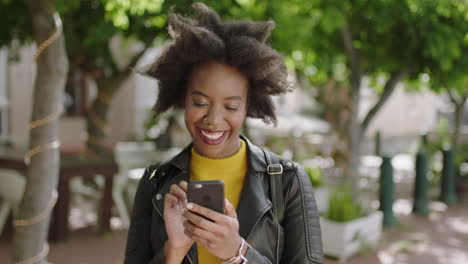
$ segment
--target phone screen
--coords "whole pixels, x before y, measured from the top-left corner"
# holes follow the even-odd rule
[[[224,182],[220,180],[213,181],[193,181],[189,182],[188,187],[188,202],[194,203],[213,210],[218,212],[224,214],[224,199],[225,195],[224,190]]]

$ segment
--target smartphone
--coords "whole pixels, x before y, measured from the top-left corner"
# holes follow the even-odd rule
[[[193,181],[189,182],[188,187],[187,194],[188,198],[188,202],[200,205],[218,212],[224,214],[224,199],[225,195],[224,188],[224,182],[220,180],[215,180],[213,181]]]

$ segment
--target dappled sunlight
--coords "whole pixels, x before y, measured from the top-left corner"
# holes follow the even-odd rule
[[[445,203],[438,201],[433,201],[429,203],[429,207],[431,212],[445,212],[448,208],[448,207]]]
[[[421,232],[413,232],[408,235],[408,236],[411,241],[416,242],[420,242],[422,243],[430,241],[430,237],[429,234]]]
[[[453,231],[467,235],[468,235],[468,216],[457,216],[455,217],[448,217],[446,221],[448,227],[452,229]]]
[[[429,203],[429,208],[430,212],[429,216],[429,220],[435,223],[436,222],[440,221],[444,216],[444,212],[448,209],[448,206],[444,203],[437,201],[433,201]],[[442,226],[438,225],[437,227],[439,232],[440,231],[441,231]]]
[[[468,253],[453,247],[443,247],[438,245],[434,245],[427,237],[422,240],[410,238],[406,240],[399,240],[392,243],[385,249],[378,252],[378,257],[382,264],[405,263],[421,263],[426,262],[420,260],[427,260],[427,263],[436,264],[449,264],[468,263]]]
[[[382,250],[377,253],[378,257],[382,264],[405,263],[409,263],[408,260],[408,256],[407,254],[410,249],[412,245],[408,241],[404,240],[400,241],[397,241],[389,246],[388,249]]]
[[[414,263],[441,264],[451,264],[468,263],[468,246],[466,241],[468,232],[468,216],[465,212],[467,207],[459,206],[448,206],[444,203],[437,201],[430,201],[429,206],[430,212],[429,216],[416,215],[412,214],[412,208],[413,204],[412,199],[397,199],[394,204],[394,211],[400,224],[387,230],[385,239],[382,242],[382,246],[376,254],[381,264],[391,264],[395,263],[410,264]]]
[[[430,212],[429,219],[430,220],[433,222],[436,222],[441,220],[443,217],[443,215],[439,213],[436,213],[432,212],[431,214]]]
[[[394,202],[393,206],[393,210],[395,214],[407,215],[411,214],[413,205],[411,200],[407,199],[398,199]]]
[[[464,243],[462,240],[455,238],[452,237],[448,238],[446,242],[447,242],[448,245],[455,247],[462,247]]]

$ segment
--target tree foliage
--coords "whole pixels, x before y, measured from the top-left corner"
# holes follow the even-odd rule
[[[204,2],[220,13],[223,18],[266,20],[273,19],[277,25],[270,40],[272,45],[283,53],[290,68],[308,81],[309,85],[319,88],[319,101],[323,102],[323,113],[329,113],[333,120],[340,123],[339,129],[344,138],[350,138],[350,127],[359,127],[354,134],[360,139],[399,81],[418,81],[421,73],[429,74],[432,85],[438,89],[448,86],[463,90],[465,85],[453,84],[454,80],[461,83],[467,68],[466,49],[468,41],[467,27],[468,13],[468,0],[317,0],[313,1],[305,0],[273,1],[267,0],[209,0]],[[166,14],[173,7],[175,11],[184,13],[191,12],[190,0],[57,0],[58,9],[64,18],[67,48],[72,69],[78,67],[85,72],[95,73],[94,78],[102,76],[115,79],[114,73],[121,72],[112,55],[108,40],[117,34],[127,39],[140,41],[146,48],[154,41],[155,37],[166,38]],[[30,38],[29,22],[25,13],[24,1],[2,0],[0,14],[3,18],[1,44],[9,44],[13,38],[26,41]],[[364,118],[357,118],[359,103],[358,97],[363,77],[369,78],[380,98]],[[327,104],[327,97],[337,97]]]
[[[392,93],[399,82],[404,81],[415,83],[423,73],[435,74],[440,71],[446,73],[444,78],[438,77],[441,83],[448,84],[448,80],[462,75],[458,72],[466,69],[467,56],[461,55],[466,47],[468,10],[468,1],[451,0],[443,1],[421,0],[320,0],[313,1],[294,0],[290,1],[269,1],[270,16],[277,21],[278,28],[273,34],[274,44],[287,56],[288,66],[318,89],[318,101],[322,104],[324,118],[331,122],[340,135],[345,146],[343,155],[348,164],[359,163],[352,157],[359,157],[360,142],[373,119]],[[379,97],[377,101],[363,117],[358,116],[360,102],[359,95],[363,77],[370,79],[371,87],[375,89]]]
[[[462,49],[467,38],[466,24],[468,9],[468,1],[450,0],[445,1],[417,0],[356,0],[352,1],[328,0],[307,1],[303,0],[274,1],[275,5],[274,19],[278,22],[278,29],[274,32],[276,44],[284,53],[288,54],[291,60],[290,65],[299,68],[315,84],[323,84],[332,78],[344,81],[349,74],[349,63],[343,42],[342,29],[346,26],[352,34],[352,46],[359,54],[362,74],[366,76],[373,76],[397,71],[407,66],[411,67],[411,78],[417,78],[421,72],[426,72],[428,65],[437,65],[444,69],[449,70],[453,68],[453,62],[460,57]]]

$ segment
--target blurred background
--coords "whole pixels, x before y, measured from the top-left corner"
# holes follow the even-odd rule
[[[294,91],[275,99],[279,121],[276,127],[249,118],[242,131],[251,140],[303,165],[309,174],[320,211],[326,263],[468,263],[468,5],[468,0],[213,0],[202,1],[217,11],[223,19],[275,20],[276,26],[268,43],[284,56]],[[122,263],[131,209],[136,187],[145,167],[168,159],[190,142],[181,111],[172,111],[156,118],[150,113],[158,92],[157,80],[137,74],[138,69],[146,68],[170,42],[167,32],[167,12],[171,10],[190,15],[192,0],[0,0],[0,263],[19,263],[24,260],[40,263]]]

